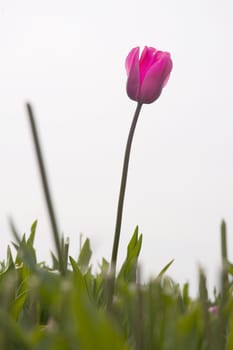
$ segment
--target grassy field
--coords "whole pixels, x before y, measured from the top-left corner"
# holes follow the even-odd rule
[[[53,267],[37,261],[36,252],[33,246],[36,228],[36,222],[32,225],[30,234],[20,237],[13,227],[14,239],[13,248],[8,247],[6,261],[1,261],[0,284],[0,350],[22,350],[26,349],[57,350],[91,349],[102,350],[115,349],[130,350],[166,350],[233,349],[233,309],[232,284],[229,280],[233,269],[225,255],[226,251],[225,222],[221,227],[223,263],[222,280],[222,290],[215,294],[215,300],[209,301],[205,275],[200,270],[199,285],[199,297],[195,299],[190,298],[188,283],[182,286],[165,275],[172,261],[152,280],[144,284],[140,283],[140,272],[137,264],[143,238],[136,229],[128,245],[127,255],[124,262],[116,276],[114,294],[112,305],[108,306],[109,282],[112,278],[109,274],[109,263],[103,258],[98,273],[93,274],[90,263],[92,252],[88,238],[82,246],[78,259],[70,258],[68,243],[62,240],[62,254],[65,264],[65,273],[59,273],[59,260],[53,254]],[[16,249],[16,255],[11,251]]]

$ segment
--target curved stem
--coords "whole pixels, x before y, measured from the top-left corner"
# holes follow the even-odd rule
[[[115,275],[115,271],[117,259],[118,249],[120,236],[122,217],[123,208],[127,178],[129,161],[130,155],[131,146],[134,133],[138,118],[141,110],[142,104],[143,103],[138,102],[133,119],[129,133],[126,147],[125,152],[123,167],[121,182],[118,202],[117,215],[115,229],[114,241],[112,250],[111,267],[112,274]]]

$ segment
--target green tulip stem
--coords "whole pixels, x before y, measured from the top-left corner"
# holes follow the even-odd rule
[[[227,253],[227,231],[226,224],[224,220],[222,220],[221,225],[221,246],[222,264],[222,289],[224,290],[226,287],[228,283],[228,279],[227,264],[227,258],[228,260]]]
[[[125,193],[127,178],[130,153],[134,133],[140,112],[141,111],[142,103],[138,102],[133,119],[130,129],[126,146],[124,159],[122,175],[120,189],[118,202],[117,215],[116,220],[114,240],[113,244],[111,262],[111,272],[115,278],[115,269],[116,267],[118,250],[120,235],[122,219],[123,208]]]

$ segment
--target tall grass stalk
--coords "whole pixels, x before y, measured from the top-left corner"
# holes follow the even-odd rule
[[[60,240],[58,227],[53,204],[50,191],[47,174],[43,157],[39,139],[39,136],[32,107],[28,102],[26,106],[28,114],[34,145],[37,160],[41,179],[42,185],[47,206],[50,221],[56,248],[57,252],[60,269],[61,275],[65,275],[66,270],[65,266],[65,262],[62,245]]]

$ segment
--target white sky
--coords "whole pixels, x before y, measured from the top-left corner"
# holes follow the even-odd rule
[[[39,259],[50,260],[49,251],[53,248],[53,244],[24,106],[26,101],[33,102],[42,141],[60,229],[71,238],[71,255],[76,256],[78,251],[79,234],[90,237],[94,251],[93,264],[103,256],[110,259],[123,156],[128,131],[136,104],[127,97],[125,90],[126,76],[124,66],[125,57],[132,47],[148,45],[171,52],[174,65],[170,80],[159,99],[154,104],[144,106],[136,131],[132,149],[120,245],[120,262],[125,255],[127,244],[137,223],[144,236],[141,258],[144,275],[155,275],[172,258],[176,258],[169,274],[180,282],[191,281],[191,287],[196,290],[197,264],[202,264],[208,273],[211,288],[217,281],[217,269],[220,263],[219,228],[221,219],[225,218],[228,224],[230,246],[233,241],[233,115],[232,99],[233,61],[233,8],[231,0],[166,0],[70,1],[0,0],[0,157],[1,165],[0,198],[0,229],[1,235],[0,258],[5,258],[7,245],[12,239],[6,216],[12,215],[20,231],[28,233],[31,223],[37,218],[39,222],[36,243]],[[233,252],[231,248],[229,252],[233,260]]]

